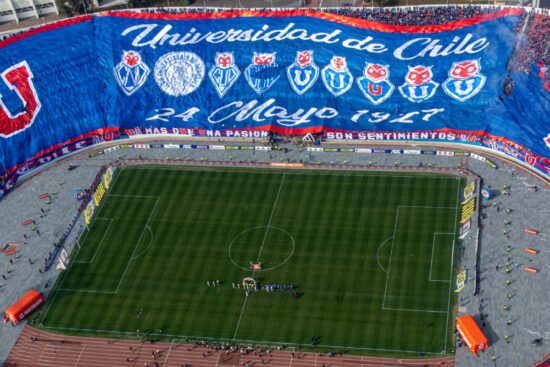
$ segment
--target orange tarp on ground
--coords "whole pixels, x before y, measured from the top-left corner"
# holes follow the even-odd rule
[[[22,320],[34,310],[38,307],[45,302],[43,295],[39,292],[35,290],[31,289],[22,297],[16,302],[9,307],[7,309],[5,313],[5,322],[10,321],[16,324]]]
[[[457,318],[457,322],[456,326],[460,334],[472,353],[477,356],[477,352],[484,349],[488,348],[488,340],[471,315],[467,315]]]

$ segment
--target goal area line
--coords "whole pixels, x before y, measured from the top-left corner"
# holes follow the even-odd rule
[[[390,257],[389,258],[387,270],[383,269],[386,274],[386,283],[381,308],[382,310],[401,311],[436,313],[447,313],[449,311],[439,310],[398,308],[386,307],[386,300],[391,268],[392,257],[399,218],[399,211],[404,208],[425,209],[432,209],[457,210],[458,207],[437,206],[428,206],[406,205],[398,205],[395,218],[393,233],[391,237]],[[430,273],[428,281],[433,282],[451,282],[451,279],[447,280],[431,280],[434,246],[436,234],[454,235],[453,233],[447,232],[434,232],[434,235],[432,245],[432,251],[430,263]],[[452,263],[451,268],[452,270]]]
[[[139,245],[144,234],[148,227],[150,231],[149,223],[152,216],[160,199],[159,196],[122,195],[111,194],[110,192],[115,183],[113,183],[104,198],[103,204],[100,206],[98,211],[89,226],[87,226],[87,232],[82,244],[86,241],[93,225],[94,225],[96,220],[109,220],[110,222],[108,227],[101,239],[97,249],[95,251],[91,261],[82,261],[76,260],[82,248],[80,241],[82,234],[82,232],[77,241],[77,249],[73,260],[69,262],[69,266],[66,271],[62,274],[63,278],[61,279],[59,284],[52,292],[52,300],[41,319],[41,323],[45,319],[55,301],[56,298],[59,292],[75,292],[86,293],[109,294],[117,294],[130,264],[134,259],[135,252]],[[132,254],[127,263],[123,274],[119,280],[117,287],[114,291],[97,290],[81,289],[63,288],[63,285],[69,274],[74,263],[85,264],[89,264],[93,262],[99,250],[99,248],[112,224],[115,219],[100,217],[100,213],[105,206],[109,197],[132,197],[141,199],[146,198],[152,198],[157,199],[143,228],[140,236],[134,247]],[[118,178],[118,174],[115,178]]]

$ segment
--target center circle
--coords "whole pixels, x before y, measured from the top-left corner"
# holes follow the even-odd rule
[[[281,228],[273,226],[259,226],[246,229],[233,238],[229,245],[228,255],[231,261],[235,266],[243,270],[252,271],[251,266],[252,261],[261,263],[261,269],[254,270],[255,272],[272,270],[285,264],[293,255],[295,248],[295,241],[292,235],[287,231]]]

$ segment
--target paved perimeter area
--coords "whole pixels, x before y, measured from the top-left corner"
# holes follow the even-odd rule
[[[480,262],[482,271],[481,294],[473,295],[473,282],[470,277],[460,296],[459,305],[465,307],[459,314],[468,313],[479,314],[478,307],[482,303],[487,326],[483,329],[489,334],[491,349],[475,359],[465,347],[456,348],[456,365],[466,367],[530,366],[549,350],[550,334],[544,305],[548,303],[550,252],[547,247],[549,237],[548,233],[550,190],[526,173],[498,161],[499,169],[495,170],[484,163],[467,157],[466,162],[473,171],[480,175],[499,195],[496,200],[501,206],[500,212],[489,203],[489,207],[481,213],[486,216],[481,234]],[[52,270],[46,273],[39,273],[43,260],[53,248],[53,242],[62,232],[78,206],[72,195],[74,190],[88,187],[100,166],[117,158],[136,158],[140,156],[164,159],[178,155],[181,159],[224,160],[231,154],[232,161],[257,162],[295,162],[301,160],[306,162],[364,164],[392,167],[396,164],[411,166],[430,163],[434,167],[456,167],[463,157],[441,156],[343,153],[332,152],[310,153],[288,143],[288,152],[282,151],[263,152],[251,150],[233,151],[203,150],[123,149],[91,158],[84,153],[54,163],[46,170],[24,182],[0,202],[0,243],[18,242],[20,258],[0,256],[0,267],[8,279],[0,281],[0,309],[3,310],[30,288],[36,288],[48,297],[58,273]],[[0,330],[0,362],[4,361],[24,326],[1,325]],[[469,271],[470,276],[473,272],[475,231],[465,238],[465,252],[461,256],[461,262]],[[509,255],[513,262],[511,287],[506,286],[507,274],[502,270]],[[53,203],[47,206],[36,196],[45,192],[60,192],[53,196]],[[35,218],[40,235],[20,223],[26,218]],[[537,256],[528,256],[522,250],[526,245],[541,250]],[[527,264],[540,269],[539,275],[526,273],[520,268]],[[529,236],[522,231],[527,226],[542,231],[538,236]],[[499,192],[503,185],[511,186],[511,195],[505,196]],[[543,338],[542,346],[535,346],[530,343],[534,338]],[[49,210],[44,218],[39,218],[41,206]],[[78,229],[68,241],[69,245],[77,241]],[[538,185],[538,192],[528,192],[530,185]],[[510,230],[508,238],[501,233],[504,227]],[[510,312],[502,310],[504,304],[511,306]],[[511,336],[509,344],[505,342],[504,335]],[[514,298],[507,299],[508,287]],[[512,221],[512,225],[504,226],[504,220]],[[69,170],[69,165],[78,165],[77,169]],[[507,207],[515,210],[509,214],[505,213]],[[506,325],[511,316],[513,325]],[[512,247],[510,254],[506,251],[508,245]],[[17,264],[9,264],[10,258]],[[494,354],[496,361],[491,361]],[[29,237],[26,241],[23,234]]]
[[[91,366],[172,366],[266,366],[281,367],[286,366],[303,367],[308,366],[391,367],[396,366],[448,367],[455,366],[454,357],[449,357],[417,360],[381,358],[353,355],[331,356],[312,353],[285,351],[274,351],[247,349],[231,351],[218,349],[198,344],[183,344],[176,341],[169,343],[154,343],[115,339],[63,336],[45,332],[26,326],[4,364],[5,367],[38,367]]]

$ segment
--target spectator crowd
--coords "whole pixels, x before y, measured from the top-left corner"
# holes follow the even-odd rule
[[[447,6],[426,6],[379,8],[365,8],[349,7],[316,9],[328,13],[395,25],[410,26],[425,26],[437,24],[442,24],[473,17],[504,9],[504,7],[498,6],[462,5],[449,5]],[[515,30],[518,38],[514,51],[510,58],[509,71],[513,72],[522,71],[529,73],[533,64],[539,64],[539,75],[550,85],[550,20],[550,12],[538,9],[533,11],[526,9],[521,16]],[[203,12],[210,13],[236,10],[227,8],[198,8],[180,7],[178,8],[152,8],[134,9],[130,11],[170,14],[192,13]],[[7,38],[12,37],[24,31],[18,31],[11,34],[0,36],[0,42]],[[276,8],[257,9],[255,10],[272,11],[281,10]]]
[[[418,26],[449,23],[455,21],[482,15],[502,9],[502,7],[493,6],[489,7],[485,6],[463,6],[452,5],[448,6],[429,6],[407,7],[375,8],[338,8],[324,9],[323,11],[345,16],[396,25],[411,26]]]
[[[518,44],[512,57],[510,68],[514,71],[522,71],[529,73],[533,64],[538,64],[541,69],[541,76],[549,86],[550,84],[550,15],[539,13],[533,13],[527,28],[524,33],[519,34]]]

